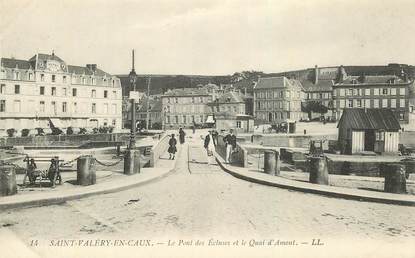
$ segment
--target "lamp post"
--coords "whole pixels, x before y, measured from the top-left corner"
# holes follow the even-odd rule
[[[131,97],[131,93],[130,92],[131,104],[131,123],[130,138],[129,149],[131,149],[135,147],[135,143],[136,123],[136,114],[135,99]],[[132,50],[132,69],[129,74],[130,84],[131,82],[131,87],[134,91],[135,93],[136,89],[136,85],[137,75],[134,68],[134,50]]]

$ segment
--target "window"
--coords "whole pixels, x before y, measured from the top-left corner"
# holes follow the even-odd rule
[[[68,77],[64,76],[62,78],[62,82],[65,83],[67,82],[66,78]]]
[[[52,75],[52,82],[56,82],[56,75]]]
[[[200,97],[200,103],[203,103],[203,97]],[[177,103],[177,102],[176,101],[176,103]]]
[[[86,81],[85,77],[82,77],[82,84],[85,84],[86,82]]]
[[[62,105],[62,112],[65,113],[67,112],[67,102],[63,102]]]
[[[15,94],[20,94],[20,85],[15,85]]]
[[[345,106],[345,100],[341,99],[339,103],[339,107],[342,108],[346,107]]]
[[[388,106],[388,99],[382,99],[382,108],[387,108]]]
[[[96,114],[96,103],[92,103],[92,109],[91,110],[92,114]]]
[[[349,89],[348,91],[348,95],[351,96],[353,96],[353,89]]]
[[[405,116],[404,118],[404,113],[399,113],[399,120],[402,120],[400,121],[404,120]]]
[[[186,124],[187,123],[186,119],[186,115],[184,115],[183,118],[183,123]]]
[[[14,74],[14,80],[19,80],[20,76],[20,73],[16,71]]]
[[[365,89],[365,95],[370,96],[370,89],[366,88],[368,89]]]
[[[391,107],[392,108],[396,108],[396,99],[391,99],[391,105],[390,103]]]
[[[116,120],[114,118],[112,121],[112,126],[115,127],[116,125]]]
[[[28,75],[28,80],[33,80],[33,75],[34,74],[30,73]]]
[[[92,82],[92,85],[95,85],[96,83],[96,79],[95,78],[91,78]]]
[[[353,100],[348,100],[348,107],[351,108],[353,107]]]
[[[73,105],[73,113],[77,113],[77,102],[74,102]]]
[[[108,91],[106,90],[104,90],[104,98],[108,98]]]
[[[109,114],[109,107],[108,103],[105,103],[104,106],[104,114]]]
[[[0,100],[0,112],[6,112],[6,100]]]
[[[175,103],[178,103],[178,98],[176,96],[175,101]]]
[[[370,99],[365,99],[365,106],[366,108],[370,108],[371,107],[370,103]]]
[[[174,123],[178,124],[179,122],[178,116],[177,115],[173,117],[175,118]]]
[[[52,96],[56,96],[56,87],[52,87],[51,90],[51,94]]]
[[[112,92],[113,96],[113,99],[116,99],[117,97],[117,92],[115,91]]]
[[[54,101],[51,102],[52,108],[53,115],[54,114],[58,113],[57,112],[56,106],[56,102]]]
[[[0,94],[5,94],[6,92],[5,93],[6,87],[6,85],[5,84],[1,84],[0,87]]]
[[[46,75],[42,74],[41,73],[40,78],[42,82],[45,81],[45,76]]]
[[[388,95],[388,88],[383,88],[382,91],[382,95]]]
[[[380,89],[378,88],[374,88],[374,94],[372,95],[379,95],[379,93]]]
[[[40,86],[40,95],[44,95],[45,93],[45,87],[44,86]]]
[[[75,97],[77,96],[77,90],[78,89],[74,88],[72,90],[72,96]]]
[[[67,89],[65,88],[63,88],[62,91],[63,96],[67,96]]]
[[[282,92],[284,91],[280,91],[279,94],[280,98],[283,98],[284,93]]]
[[[191,103],[195,103],[195,100],[193,96],[191,102]]]
[[[96,98],[96,90],[92,90],[91,93],[91,98]]]
[[[391,88],[390,91],[390,95],[396,95],[396,88]]]
[[[345,96],[345,89],[340,89],[340,96]]]
[[[117,105],[116,104],[112,104],[112,114],[116,114],[117,112]]]
[[[405,99],[400,99],[400,108],[402,108],[406,106],[405,103]]]
[[[237,128],[241,128],[241,121],[236,121],[236,126]]]
[[[385,132],[381,131],[380,132],[376,132],[375,134],[376,136],[376,141],[384,141],[385,139]]]
[[[45,112],[45,102],[44,101],[40,101],[40,112]]]
[[[379,108],[379,99],[374,99],[373,102],[373,107],[375,108]]]
[[[399,91],[399,95],[405,95],[405,88],[400,88]]]
[[[362,100],[361,99],[357,99],[356,102],[356,107],[360,107],[358,108],[362,107]]]

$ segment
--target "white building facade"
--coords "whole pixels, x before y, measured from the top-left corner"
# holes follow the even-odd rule
[[[13,128],[18,131],[22,129],[49,128],[51,123],[60,128],[75,127],[91,128],[103,126],[112,126],[116,129],[121,129],[122,123],[122,100],[121,85],[119,79],[97,68],[96,64],[89,64],[84,67],[68,65],[56,55],[37,54],[28,60],[1,58],[0,71],[0,132]]]

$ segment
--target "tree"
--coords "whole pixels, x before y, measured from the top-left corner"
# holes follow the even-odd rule
[[[307,101],[309,102],[302,103],[302,111],[307,113],[310,120],[311,118],[311,114],[312,112],[319,113],[322,115],[327,113],[328,112],[328,108],[325,106],[319,101]]]
[[[249,80],[258,81],[259,77],[263,75],[264,73],[261,71],[256,71],[253,70],[249,71],[235,72],[231,77],[231,82],[234,83],[245,79]]]

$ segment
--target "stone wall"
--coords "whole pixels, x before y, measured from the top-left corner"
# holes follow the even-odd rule
[[[151,149],[150,156],[150,167],[155,167],[157,163],[157,162],[162,155],[167,152],[169,145],[170,135],[166,134],[164,135],[163,135],[157,143],[155,143]]]

